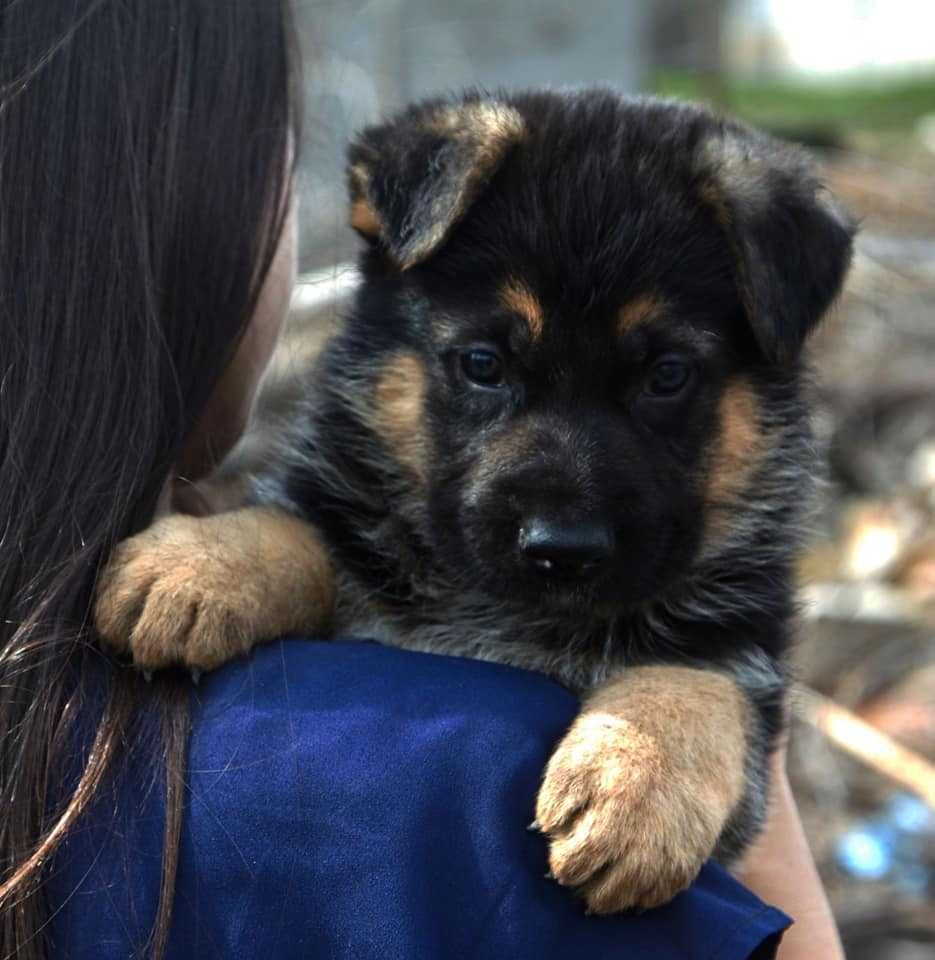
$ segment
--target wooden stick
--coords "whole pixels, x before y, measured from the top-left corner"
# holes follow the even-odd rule
[[[935,766],[918,753],[898,743],[894,739],[859,717],[853,712],[810,688],[798,685],[795,692],[795,701],[798,715],[821,732],[833,743],[867,765],[916,794],[935,809]]]

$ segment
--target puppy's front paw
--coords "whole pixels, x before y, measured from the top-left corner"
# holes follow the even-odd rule
[[[101,639],[117,650],[130,652],[137,667],[148,672],[177,664],[196,671],[212,669],[247,650],[254,644],[292,630],[321,627],[332,611],[334,587],[330,564],[312,529],[293,518],[257,508],[202,518],[174,515],[157,522],[153,527],[119,544],[99,581],[94,610],[95,623]]]
[[[537,801],[537,823],[550,841],[549,858],[552,876],[561,884],[574,887],[583,897],[590,912],[603,914],[632,909],[645,909],[666,903],[690,884],[714,849],[723,821],[723,811],[705,806],[711,791],[697,791],[697,781],[682,778],[681,764],[670,755],[665,743],[628,720],[607,712],[585,712],[578,718],[553,755],[547,767]]]

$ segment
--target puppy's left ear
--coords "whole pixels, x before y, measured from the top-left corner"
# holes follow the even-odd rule
[[[524,122],[517,109],[492,98],[471,97],[458,101],[431,101],[413,106],[391,122],[366,129],[349,148],[348,180],[351,226],[367,240],[382,247],[401,269],[407,269],[429,258],[442,246],[502,164],[509,151],[525,134]]]
[[[836,202],[816,177],[811,164],[799,150],[736,124],[723,123],[716,134],[706,139],[700,151],[703,199],[713,207],[734,252],[740,297],[757,341],[766,358],[777,364],[790,364],[798,357],[804,342],[839,293],[850,263],[856,223]]]

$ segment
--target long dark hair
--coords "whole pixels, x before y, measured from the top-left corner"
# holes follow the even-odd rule
[[[290,0],[6,0],[0,9],[0,809],[0,957],[43,957],[42,867],[128,749],[132,749],[139,716],[162,717],[162,747],[153,751],[168,795],[162,895],[149,950],[163,954],[169,925],[182,804],[188,697],[180,681],[165,678],[148,687],[129,667],[111,661],[96,643],[88,613],[96,574],[115,543],[148,524],[173,464],[249,320],[281,232],[292,169],[290,146],[299,115]],[[62,789],[78,719],[93,730],[74,782]]]

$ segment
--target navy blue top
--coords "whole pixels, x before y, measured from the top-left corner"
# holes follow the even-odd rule
[[[577,712],[575,697],[542,676],[492,664],[401,651],[372,644],[286,640],[257,649],[252,657],[208,676],[197,690],[170,959],[215,957],[272,960],[408,960],[618,958],[622,960],[742,960],[772,957],[788,918],[764,904],[714,864],[706,866],[695,885],[667,906],[638,916],[588,917],[574,896],[548,879],[545,840],[527,831],[542,770],[552,749]],[[54,917],[49,929],[52,957],[94,960],[139,956],[152,922],[158,897],[163,808],[160,788],[147,790],[131,771],[66,843],[51,871],[48,894]]]

